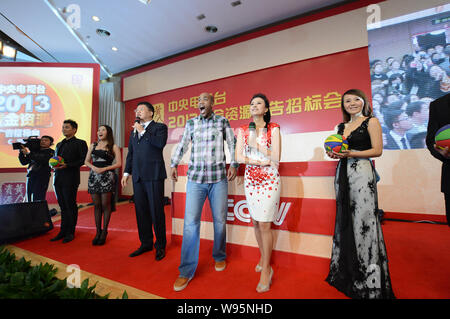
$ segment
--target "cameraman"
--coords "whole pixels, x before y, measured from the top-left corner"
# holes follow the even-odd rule
[[[51,136],[43,135],[40,140],[40,148],[35,150],[29,148],[24,145],[21,145],[21,149],[19,153],[19,160],[22,165],[26,165],[29,164],[27,171],[27,183],[26,187],[27,191],[27,201],[30,202],[34,201],[45,200],[50,177],[51,173],[51,169],[49,165],[49,159],[54,156],[54,150],[50,148],[54,140]]]

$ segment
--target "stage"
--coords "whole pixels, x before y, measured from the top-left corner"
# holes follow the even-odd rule
[[[221,272],[215,272],[212,256],[212,241],[201,239],[199,264],[195,276],[186,289],[180,292],[173,291],[173,284],[178,275],[182,237],[171,233],[171,206],[165,206],[168,244],[165,259],[155,262],[155,249],[134,258],[127,256],[139,247],[139,243],[133,203],[126,203],[117,204],[117,211],[112,214],[106,244],[102,246],[94,246],[90,243],[95,235],[93,205],[80,208],[75,238],[72,242],[64,244],[60,241],[54,242],[48,241],[59,232],[59,215],[54,217],[54,229],[43,235],[6,246],[19,258],[23,256],[35,263],[45,262],[54,263],[58,268],[58,277],[64,278],[72,274],[65,269],[69,265],[79,265],[82,279],[89,278],[89,286],[97,283],[96,292],[102,295],[110,293],[110,298],[120,298],[125,289],[130,299],[150,299],[159,298],[182,299],[345,299],[348,298],[324,281],[328,273],[329,259],[274,251],[272,260],[274,272],[273,283],[269,292],[258,294],[255,289],[259,279],[259,273],[255,273],[254,269],[259,257],[257,248],[233,244],[227,244],[227,268]],[[382,227],[386,243],[393,290],[398,299],[450,299],[450,249],[447,245],[450,241],[450,228],[446,225],[392,221],[385,221]]]

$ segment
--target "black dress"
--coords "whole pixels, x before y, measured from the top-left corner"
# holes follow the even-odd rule
[[[89,175],[88,182],[88,193],[93,194],[115,192],[115,174],[114,170],[106,171],[102,173],[97,173],[91,170]],[[92,164],[97,167],[106,167],[112,165],[114,158],[112,155],[105,150],[95,150],[96,145],[94,145],[94,148],[91,154],[92,160]]]
[[[336,219],[329,273],[326,281],[340,291],[352,298],[395,298],[392,288],[389,272],[387,255],[381,226],[378,216],[378,203],[375,171],[370,160],[363,158],[342,158],[338,164],[335,179],[336,203]],[[371,148],[371,143],[368,131],[368,122],[371,118],[367,118],[361,125],[348,136],[349,149],[363,151]],[[344,128],[344,122],[338,126],[338,134],[343,134]]]

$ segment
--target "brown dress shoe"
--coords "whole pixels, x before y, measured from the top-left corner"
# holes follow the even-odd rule
[[[174,291],[180,291],[186,288],[189,282],[192,278],[187,278],[179,276],[176,280],[173,287],[174,289]]]

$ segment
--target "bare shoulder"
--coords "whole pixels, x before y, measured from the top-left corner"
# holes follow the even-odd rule
[[[371,117],[368,122],[369,126],[372,125],[380,125],[380,123],[377,117]]]

